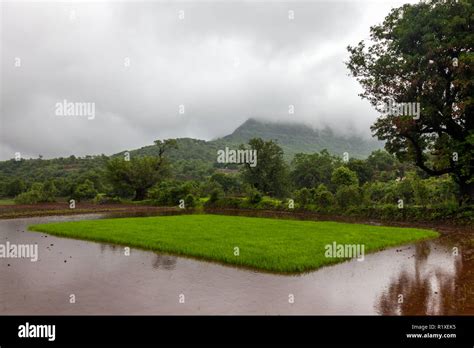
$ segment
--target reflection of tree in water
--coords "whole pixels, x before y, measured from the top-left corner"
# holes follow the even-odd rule
[[[453,236],[454,242],[451,247],[454,246],[458,247],[460,251],[457,257],[454,265],[455,271],[454,281],[445,286],[446,292],[442,298],[442,304],[444,311],[442,314],[448,315],[463,314],[463,315],[467,314],[474,315],[474,241],[472,233],[461,233]]]
[[[101,243],[100,245],[100,249],[101,253],[103,253],[107,250],[115,251],[120,248],[124,248],[116,245],[110,244],[105,244]]]
[[[381,297],[377,305],[377,309],[380,314],[387,315],[405,315],[426,313],[428,310],[428,302],[430,289],[429,278],[421,279],[420,277],[414,276],[403,270],[395,281],[391,283],[388,290]],[[399,304],[399,295],[403,294],[403,302]]]
[[[174,270],[176,266],[177,262],[177,257],[173,256],[167,255],[156,254],[155,260],[152,262],[153,268],[160,269],[162,268],[168,270]]]
[[[388,289],[381,297],[378,303],[377,307],[380,314],[389,315],[406,315],[423,313],[424,315],[428,310],[428,302],[431,289],[429,278],[423,278],[421,273],[426,263],[426,261],[430,253],[430,249],[425,242],[415,245],[415,270],[413,274],[405,270],[400,273],[398,277],[390,284]],[[399,294],[403,295],[403,301],[399,304]]]
[[[380,314],[387,315],[446,314],[458,314],[462,313],[462,308],[459,308],[458,288],[455,284],[459,284],[459,277],[463,264],[461,253],[453,262],[454,272],[447,273],[438,268],[435,272],[428,272],[426,262],[430,253],[430,243],[420,243],[415,246],[415,269],[413,273],[405,270],[401,272],[397,278],[393,280],[386,292],[382,294],[377,304],[377,310]],[[399,304],[399,295],[403,294],[403,301]],[[438,284],[438,287],[432,289],[432,284]],[[464,279],[461,283],[466,284]]]

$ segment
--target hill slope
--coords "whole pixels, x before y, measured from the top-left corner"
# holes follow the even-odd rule
[[[346,138],[335,134],[328,128],[321,130],[315,130],[303,124],[299,124],[263,122],[253,119],[249,119],[239,127],[231,134],[215,141],[227,144],[235,144],[246,143],[249,139],[257,137],[267,140],[271,139],[276,140],[283,149],[287,158],[291,158],[297,153],[313,153],[326,149],[333,154],[341,155],[345,152],[349,153],[351,157],[356,157],[361,158],[366,157],[373,151],[382,148],[383,144],[375,140],[366,140],[355,136]]]
[[[290,160],[297,153],[312,153],[327,149],[331,154],[341,155],[345,152],[349,153],[351,157],[363,158],[368,156],[373,151],[382,148],[383,144],[375,140],[366,140],[359,137],[352,137],[346,138],[335,134],[329,129],[315,130],[308,126],[301,124],[291,124],[264,122],[253,119],[249,119],[236,129],[232,134],[210,141],[199,140],[188,138],[178,138],[179,149],[170,151],[169,156],[172,160],[198,160],[215,162],[217,150],[227,146],[235,148],[253,138],[261,138],[265,140],[275,140],[283,148],[286,159]],[[148,146],[131,151],[131,155],[157,155],[158,149],[154,146]]]
[[[368,141],[357,137],[347,138],[335,135],[330,129],[316,130],[301,124],[288,124],[263,122],[253,119],[248,119],[230,135],[211,141],[200,140],[189,138],[177,138],[178,149],[172,149],[167,155],[171,160],[175,177],[180,179],[201,178],[211,174],[216,166],[217,150],[227,147],[236,148],[241,144],[247,143],[251,138],[259,137],[268,140],[272,139],[277,141],[284,151],[286,160],[290,161],[296,153],[312,153],[327,149],[330,153],[339,155],[347,151],[351,157],[366,157],[373,151],[382,147],[381,143],[374,140]],[[98,156],[88,156],[81,158],[74,157],[49,159],[30,159],[17,162],[13,160],[0,162],[0,184],[15,178],[20,178],[29,182],[44,181],[50,178],[73,177],[77,178],[86,177],[92,171],[101,172],[104,168],[109,156],[102,155]],[[131,156],[158,156],[158,148],[152,144],[141,148],[129,151]],[[123,156],[124,151],[111,156]]]

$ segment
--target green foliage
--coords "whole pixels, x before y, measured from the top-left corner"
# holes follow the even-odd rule
[[[257,204],[262,201],[263,197],[261,193],[256,189],[252,187],[249,187],[246,193],[247,199],[248,202],[252,204]]]
[[[185,197],[184,201],[185,205],[185,208],[192,208],[196,207],[196,199],[193,194],[189,194]]]
[[[338,206],[342,208],[346,208],[358,205],[361,203],[361,195],[358,187],[354,185],[350,185],[348,186],[344,185],[339,187],[336,192],[335,196]]]
[[[208,201],[205,203],[208,203],[208,205],[212,205],[216,203],[221,200],[224,196],[224,193],[222,189],[218,187],[212,190]]]
[[[14,197],[26,191],[26,187],[25,183],[22,179],[16,178],[7,183],[6,187],[5,188],[5,195],[8,197]]]
[[[154,185],[165,177],[167,173],[167,169],[163,162],[158,158],[152,157],[141,157],[137,158],[133,158],[128,161],[118,158],[111,159],[107,164],[107,177],[116,190],[121,191],[128,189],[134,191],[134,200],[142,200],[146,197],[148,190]]]
[[[253,168],[247,162],[242,169],[242,176],[244,181],[254,187],[261,192],[267,195],[279,197],[283,196],[288,190],[288,169],[283,159],[283,151],[274,141],[264,141],[258,138],[249,140],[249,146],[251,150],[256,150],[257,154],[257,165]]]
[[[335,169],[332,173],[331,178],[331,182],[335,185],[339,187],[340,186],[357,186],[358,184],[358,180],[357,175],[355,172],[344,166]]]
[[[334,196],[328,189],[324,184],[320,184],[316,190],[315,193],[314,198],[315,204],[319,206],[320,208],[325,209],[332,207],[335,203],[335,198]]]
[[[91,199],[95,198],[98,193],[95,187],[93,182],[87,179],[82,183],[77,186],[71,198],[72,198],[78,201]]]
[[[362,97],[370,101],[373,106],[380,111],[382,104],[386,104],[391,100],[397,103],[419,103],[419,114],[415,115],[398,114],[398,112],[387,112],[376,121],[372,127],[374,134],[381,140],[386,140],[385,147],[388,152],[396,155],[399,160],[414,163],[429,176],[451,175],[459,185],[459,200],[466,203],[474,202],[474,124],[472,116],[474,112],[474,53],[472,49],[472,16],[474,5],[472,1],[430,0],[401,6],[392,10],[382,24],[371,27],[370,43],[360,42],[357,46],[347,48],[351,55],[347,65],[353,76],[357,79],[364,89]]]
[[[34,204],[44,202],[53,202],[55,198],[54,197],[54,191],[51,185],[46,186],[41,183],[34,183],[28,191],[21,193],[15,197],[15,204]]]
[[[198,193],[198,184],[195,182],[190,182],[165,181],[156,185],[150,189],[148,195],[151,200],[157,205],[164,206],[175,206],[179,204],[180,200],[185,200],[188,195],[197,195]],[[186,201],[184,206],[187,206]],[[196,200],[194,196],[193,199]]]
[[[295,201],[299,204],[304,207],[313,202],[312,196],[310,190],[307,188],[305,187],[301,189],[296,191],[295,194],[296,198]]]
[[[94,197],[93,202],[93,203],[98,204],[116,204],[121,203],[121,199],[118,197],[111,197],[104,193],[99,193]]]
[[[218,184],[223,190],[226,194],[237,194],[241,193],[243,189],[243,185],[241,179],[236,175],[227,174],[221,173],[216,173],[211,176],[210,181],[212,185]]]
[[[309,154],[304,154],[302,153],[296,154],[292,162],[293,169],[291,173],[291,177],[296,188],[304,188],[302,187],[312,188],[322,183],[328,186],[331,184],[331,176],[334,169],[341,164],[340,159],[335,156],[329,154],[328,150],[323,150],[319,153]]]

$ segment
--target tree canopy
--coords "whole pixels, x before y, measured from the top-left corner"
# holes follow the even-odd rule
[[[365,90],[360,96],[368,100],[379,112],[391,101],[398,103],[419,103],[420,112],[417,116],[395,113],[388,113],[379,117],[372,127],[374,134],[381,140],[386,140],[385,148],[401,160],[413,162],[430,176],[438,176],[449,173],[460,186],[461,200],[474,202],[474,118],[473,113],[474,83],[473,68],[474,56],[472,50],[474,39],[472,23],[474,8],[472,1],[466,0],[434,0],[430,1],[404,5],[391,11],[382,24],[371,27],[370,42],[361,41],[355,46],[349,46],[350,57],[346,65]]]

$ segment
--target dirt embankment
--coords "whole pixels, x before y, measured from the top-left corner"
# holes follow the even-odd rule
[[[80,203],[79,201],[73,209],[70,208],[68,203],[49,203],[26,205],[0,205],[0,219],[5,219],[29,217],[41,216],[64,215],[98,213],[141,213],[148,214],[168,212],[180,212],[178,208],[170,207],[145,206],[129,204],[106,204]]]

